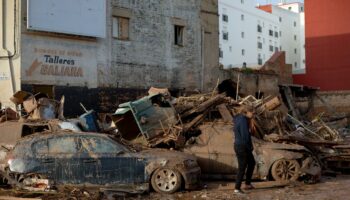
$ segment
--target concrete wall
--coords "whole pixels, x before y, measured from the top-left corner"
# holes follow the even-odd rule
[[[18,10],[20,6],[20,1],[16,0],[0,0],[0,101],[3,107],[13,106],[9,99],[13,94],[13,92],[20,89],[20,58],[19,54],[20,48],[20,29],[18,25],[20,23],[19,19],[21,15],[15,11]]]
[[[265,98],[269,95],[273,96],[279,94],[279,88],[278,86],[279,82],[279,78],[277,74],[273,72],[258,71],[254,71],[243,69],[233,69],[229,70],[231,74],[231,78],[234,82],[238,82],[238,75],[239,77],[239,86],[240,88],[239,93],[243,95],[240,96],[244,97],[248,95],[252,95],[254,96],[258,93],[263,94]]]
[[[327,103],[331,107],[336,111],[340,113],[343,112],[349,114],[350,114],[350,91],[338,91],[328,92],[324,92],[320,91],[322,92],[318,92],[318,95],[322,97]],[[320,100],[316,98],[314,102],[315,110],[313,111],[319,113],[322,112],[329,112],[326,107]],[[331,113],[329,114],[333,114],[335,113]]]

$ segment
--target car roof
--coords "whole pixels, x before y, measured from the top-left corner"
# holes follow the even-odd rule
[[[108,137],[107,135],[102,133],[84,132],[78,132],[66,130],[59,130],[52,132],[53,131],[49,131],[37,133],[30,135],[24,137],[17,141],[20,143],[28,141],[32,141],[34,139],[43,139],[56,136],[70,136],[74,135],[79,136],[91,136],[106,137],[104,138]]]

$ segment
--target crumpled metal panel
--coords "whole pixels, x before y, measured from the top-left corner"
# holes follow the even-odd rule
[[[177,119],[175,113],[175,109],[168,102],[164,100],[164,106],[157,104],[153,104],[152,101],[156,98],[161,98],[161,95],[153,95],[151,96],[147,96],[140,99],[132,102],[128,102],[120,105],[118,109],[114,115],[123,115],[130,111],[132,112],[135,121],[141,134],[148,140],[156,137],[164,133],[164,131],[168,129],[177,123]]]

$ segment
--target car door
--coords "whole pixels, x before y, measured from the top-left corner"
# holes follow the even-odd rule
[[[56,179],[56,174],[55,161],[53,156],[49,154],[48,147],[47,139],[45,138],[46,139],[42,139],[35,141],[32,145],[32,149],[34,156],[34,161],[35,165],[32,165],[37,169],[32,169],[37,173],[39,173],[45,175],[49,178],[52,179]]]
[[[55,173],[56,180],[58,183],[69,184],[79,184],[83,182],[83,174],[80,169],[81,169],[81,165],[79,157],[79,153],[77,141],[77,137],[73,135],[61,135],[48,138],[48,149],[50,157],[54,159]]]
[[[85,152],[83,161],[86,181],[90,183],[106,184],[115,185],[136,184],[145,182],[145,161],[141,159],[135,157],[125,148],[121,145],[107,137],[89,136],[81,137],[82,146]],[[90,160],[92,162],[86,162]]]

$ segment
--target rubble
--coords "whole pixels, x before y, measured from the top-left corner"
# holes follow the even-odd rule
[[[140,136],[143,136],[141,143],[149,147],[162,147],[182,149],[187,145],[195,144],[199,137],[203,132],[203,125],[208,124],[213,124],[210,126],[220,126],[233,125],[233,117],[241,106],[250,106],[254,108],[255,116],[251,123],[251,128],[253,135],[259,139],[269,142],[287,144],[300,144],[306,147],[321,161],[324,168],[328,167],[326,155],[322,151],[327,147],[337,148],[341,145],[347,144],[344,136],[346,129],[340,134],[336,128],[343,128],[347,122],[342,118],[336,118],[337,121],[330,122],[321,116],[317,116],[310,120],[298,109],[295,97],[295,92],[300,90],[305,95],[313,94],[315,88],[305,88],[301,90],[299,86],[289,85],[280,85],[281,96],[270,96],[259,98],[249,95],[245,96],[241,94],[237,95],[238,87],[227,87],[223,89],[221,84],[220,93],[216,90],[210,93],[202,94],[196,94],[189,96],[182,96],[175,99],[168,97],[169,93],[163,89],[150,89],[150,95],[139,100],[120,105],[116,113],[113,120],[117,126],[122,138],[133,143],[140,143]],[[227,91],[227,88],[232,89],[236,89],[236,95],[232,95],[234,91]],[[333,158],[339,154],[330,155],[329,150],[327,155]],[[162,99],[162,104],[152,99]],[[150,101],[147,106],[140,106],[147,101]],[[132,120],[135,126],[130,126]],[[165,109],[168,114],[164,115]],[[165,103],[168,106],[164,108]]]

